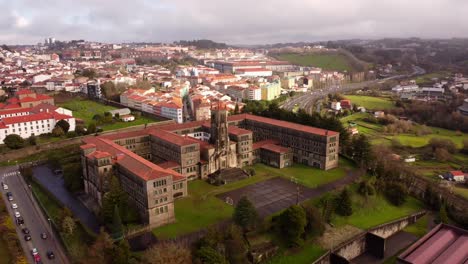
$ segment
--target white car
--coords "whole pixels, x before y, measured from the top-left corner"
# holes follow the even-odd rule
[[[34,247],[31,251],[31,254],[34,256],[38,254],[38,250],[35,248]]]
[[[14,203],[11,205],[12,209],[17,209],[18,207],[16,203]]]
[[[14,213],[16,218],[19,218],[21,216],[19,212],[18,211],[14,211],[16,212]]]
[[[8,190],[8,185],[4,184],[3,187],[4,190]]]

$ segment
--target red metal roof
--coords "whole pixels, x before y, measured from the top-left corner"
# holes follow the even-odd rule
[[[465,174],[461,171],[450,171],[450,173],[454,176],[464,176]]]
[[[429,263],[440,264],[444,263],[457,264],[467,263],[468,259],[468,231],[463,229],[444,224],[440,224],[437,226],[411,246],[398,257],[398,259],[414,264],[424,264]]]

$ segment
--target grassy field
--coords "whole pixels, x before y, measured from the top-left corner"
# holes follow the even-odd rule
[[[375,196],[370,196],[367,200],[363,197],[353,192],[352,200],[353,202],[353,214],[348,217],[336,216],[332,222],[336,227],[347,225],[352,225],[362,229],[366,229],[403,217],[422,210],[424,206],[420,201],[408,196],[407,201],[401,206],[397,207],[389,203],[384,197],[379,195]]]
[[[275,56],[278,60],[282,60],[287,61],[293,64],[303,66],[310,66],[317,67],[321,68],[325,70],[348,71],[352,71],[354,69],[345,54],[333,53],[328,54],[324,53],[308,53],[304,54],[290,53],[276,54]]]
[[[435,81],[432,81],[433,78],[438,78],[438,79],[442,78],[447,77],[451,74],[447,72],[436,72],[434,73],[427,74],[417,77],[415,80],[417,84],[431,83]]]
[[[269,264],[288,264],[292,263],[297,264],[307,264],[311,263],[325,253],[325,250],[313,243],[307,242],[305,245],[296,251],[291,253],[285,252],[284,254],[280,254],[272,258],[265,263]]]
[[[414,224],[410,225],[403,229],[403,231],[410,233],[418,237],[422,237],[424,235],[429,231],[428,228],[428,217],[429,216],[425,215],[418,220]]]
[[[413,134],[401,134],[394,136],[389,136],[390,140],[391,139],[395,138],[399,140],[401,144],[411,147],[416,148],[421,147],[427,145],[432,138],[436,138],[445,139],[451,140],[458,148],[462,148],[464,140],[468,139],[468,133],[458,133],[455,131],[440,128],[430,127],[434,133],[420,136]]]
[[[350,99],[352,104],[356,104],[365,108],[369,110],[383,110],[390,109],[395,107],[393,102],[386,98],[374,97],[369,96],[351,95],[345,95],[346,99]]]
[[[87,125],[92,122],[92,117],[97,114],[104,115],[104,113],[108,111],[117,109],[116,107],[105,105],[89,100],[78,98],[58,105],[60,106],[73,111],[73,116],[76,118],[82,119],[85,123]],[[128,127],[131,126],[142,125],[148,123],[156,122],[158,121],[149,118],[141,117],[132,122],[116,122],[112,124],[104,124],[99,126],[105,130],[110,130]]]
[[[327,183],[338,179],[344,176],[346,169],[351,169],[352,165],[345,161],[340,161],[341,167],[330,171],[324,171],[298,164],[295,165],[290,168],[281,169],[277,169],[261,164],[254,165],[256,172],[255,176],[233,183],[221,186],[213,186],[202,180],[197,180],[189,182],[188,189],[189,196],[175,201],[175,211],[177,222],[154,229],[153,232],[157,237],[164,238],[171,238],[196,231],[200,229],[208,227],[220,221],[230,218],[233,212],[233,207],[216,198],[215,195],[247,186],[268,179],[279,176],[289,179],[293,176],[300,179],[300,183],[313,187]]]
[[[455,186],[454,185],[453,190],[455,193],[460,195],[466,198],[467,200],[468,198],[468,187]]]
[[[351,170],[353,166],[348,160],[340,159],[338,168],[332,169],[327,171],[314,168],[300,164],[294,164],[293,166],[279,170],[269,166],[259,163],[255,164],[253,167],[257,174],[267,176],[265,175],[270,175],[279,176],[285,178],[289,180],[293,177],[297,179],[299,183],[308,187],[313,188],[331,182],[335,181],[345,176],[347,170]]]

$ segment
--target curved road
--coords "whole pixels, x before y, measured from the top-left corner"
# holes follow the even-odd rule
[[[331,93],[346,92],[354,90],[358,90],[370,85],[379,83],[383,83],[390,80],[397,79],[407,78],[419,75],[425,74],[425,70],[417,66],[413,66],[413,73],[406,75],[398,75],[381,79],[372,80],[358,83],[350,83],[339,86],[339,85],[313,91],[298,95],[290,99],[281,105],[280,107],[290,111],[297,107],[304,109],[307,111],[312,112],[314,101],[324,97]]]

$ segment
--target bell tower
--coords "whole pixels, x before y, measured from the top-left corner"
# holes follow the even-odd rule
[[[223,169],[229,167],[229,157],[230,151],[228,131],[228,121],[227,119],[228,113],[226,109],[218,106],[218,109],[211,109],[211,118],[210,139],[210,143],[215,146],[215,151],[214,155],[216,160],[217,169]]]

